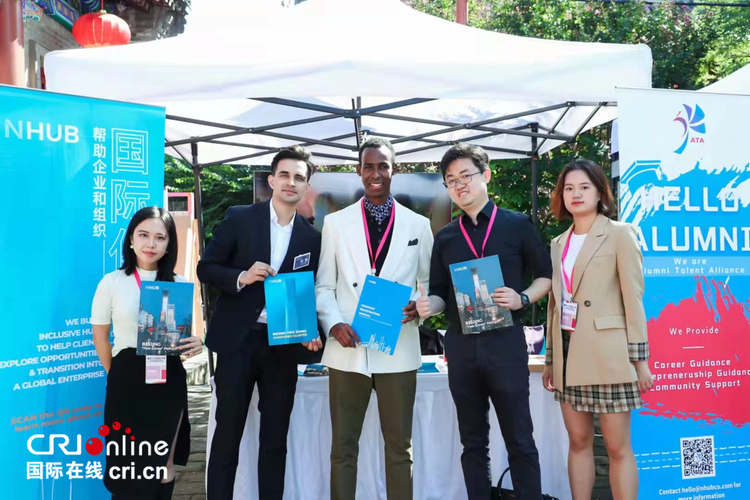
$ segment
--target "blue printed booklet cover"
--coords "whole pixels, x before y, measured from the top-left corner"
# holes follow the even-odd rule
[[[461,262],[450,266],[456,301],[463,334],[475,334],[500,328],[508,327],[514,324],[510,310],[495,304],[490,295],[495,289],[504,287],[504,280],[498,257],[493,256]]]
[[[191,336],[194,289],[193,283],[177,282],[150,281],[142,283],[141,292],[141,301],[138,322],[138,332],[137,355],[180,355],[182,351],[177,348],[181,345],[180,340]]]
[[[311,341],[318,338],[318,329],[313,271],[278,274],[274,277],[269,276],[264,282],[268,328],[269,345],[285,345]]]
[[[404,316],[403,309],[409,302],[411,295],[410,287],[370,275],[366,277],[364,285],[352,324],[352,328],[357,334],[363,346],[390,355],[394,353],[401,329]]]

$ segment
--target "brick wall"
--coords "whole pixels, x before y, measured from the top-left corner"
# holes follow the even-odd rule
[[[41,88],[40,71],[44,55],[50,51],[74,48],[78,47],[70,31],[46,15],[42,15],[40,20],[30,19],[24,19],[24,43],[26,55],[26,70],[28,86],[32,88]]]

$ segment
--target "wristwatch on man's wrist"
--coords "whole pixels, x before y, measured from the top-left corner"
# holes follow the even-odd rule
[[[521,293],[519,294],[522,302],[522,308],[526,308],[530,305],[530,301],[528,296],[524,293]]]

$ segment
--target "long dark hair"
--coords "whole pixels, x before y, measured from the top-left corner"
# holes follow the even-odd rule
[[[136,268],[137,260],[134,250],[131,247],[131,240],[137,226],[147,219],[155,218],[161,220],[167,229],[168,241],[166,253],[157,263],[157,272],[156,281],[168,281],[173,282],[175,274],[174,271],[177,261],[178,246],[176,229],[174,221],[169,212],[165,209],[153,206],[154,207],[145,207],[136,212],[130,222],[123,243],[123,264],[121,268],[129,276],[133,274]]]

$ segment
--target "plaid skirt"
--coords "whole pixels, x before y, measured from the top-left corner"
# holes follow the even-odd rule
[[[554,397],[557,402],[570,404],[575,411],[597,413],[614,413],[634,410],[642,407],[641,395],[636,382],[619,384],[564,387],[562,392],[555,390]],[[567,364],[567,360],[570,341],[570,332],[562,330],[564,363]],[[562,377],[565,378],[565,366]]]

